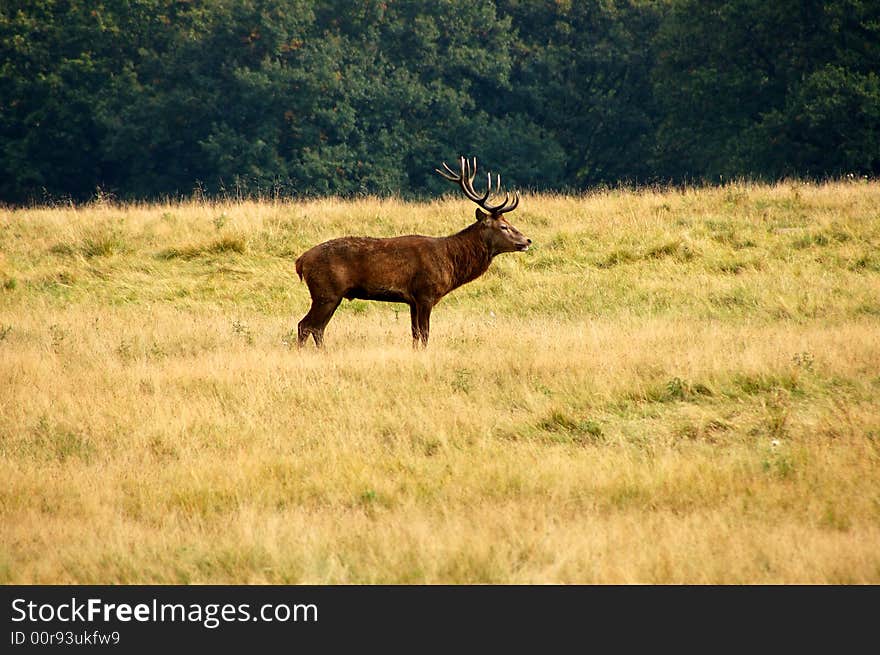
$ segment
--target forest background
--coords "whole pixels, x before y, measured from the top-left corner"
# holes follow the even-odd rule
[[[688,183],[878,175],[880,166],[880,3],[858,1],[732,0],[456,1],[228,0],[6,0],[0,7],[0,201],[12,205],[88,199],[103,194],[123,200],[149,200],[193,195],[310,197],[318,195],[431,197],[449,189],[432,168],[461,154],[477,154],[484,165],[503,172],[508,184],[537,190],[578,191],[603,185]]]

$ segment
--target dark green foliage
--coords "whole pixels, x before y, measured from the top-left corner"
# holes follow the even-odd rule
[[[264,195],[373,194],[434,195],[450,189],[431,169],[461,153],[478,155],[484,167],[502,171],[509,185],[565,190],[630,181],[879,174],[880,170],[880,4],[855,0],[762,3],[757,0],[672,0],[662,3],[627,0],[461,2],[302,0],[126,0],[82,3],[57,0],[9,0],[0,5],[0,201],[14,203],[113,196],[123,199],[186,195]]]
[[[880,4],[858,0],[782,0],[770,3],[759,0],[680,0],[672,3],[655,38],[658,61],[653,73],[661,117],[657,133],[658,168],[673,178],[699,178],[713,180],[740,176],[774,178],[789,176],[818,176],[880,173],[880,80],[876,63],[880,60]]]
[[[649,74],[654,55],[651,42],[664,9],[643,2],[624,0],[609,3],[598,0],[571,2],[535,2],[508,0],[497,4],[513,18],[519,37],[513,51],[515,64],[511,84],[510,100],[502,95],[494,104],[502,111],[519,110],[546,133],[543,146],[525,154],[525,158],[533,160],[536,169],[528,181],[538,186],[577,187],[627,179],[644,179],[652,175],[650,155],[654,116]]]

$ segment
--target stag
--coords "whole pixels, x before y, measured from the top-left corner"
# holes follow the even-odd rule
[[[431,310],[449,292],[483,274],[495,256],[502,253],[527,250],[532,242],[503,217],[519,205],[519,191],[515,192],[512,202],[508,191],[500,203],[490,205],[490,197],[493,193],[492,176],[489,172],[486,191],[481,194],[474,190],[477,162],[461,157],[457,174],[444,162],[436,172],[459,186],[466,197],[478,205],[473,223],[458,233],[444,237],[413,235],[385,238],[347,236],[322,243],[308,250],[295,261],[295,269],[301,280],[306,281],[312,301],[310,309],[298,324],[298,343],[301,347],[311,334],[317,347],[322,347],[324,329],[343,298],[406,303],[410,308],[413,347],[428,346]],[[497,174],[494,195],[500,197],[501,183]]]

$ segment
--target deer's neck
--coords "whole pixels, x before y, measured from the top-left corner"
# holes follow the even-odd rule
[[[447,238],[447,246],[452,266],[452,289],[456,288],[470,281],[483,274],[488,268],[494,255],[482,237],[478,224],[476,223],[458,233]]]

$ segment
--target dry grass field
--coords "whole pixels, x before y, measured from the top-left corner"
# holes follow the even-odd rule
[[[344,234],[447,234],[467,226],[474,209],[461,199],[415,204],[394,200],[89,205],[0,212],[0,583],[880,583],[880,182],[730,186],[712,189],[604,191],[578,197],[527,194],[510,220],[536,243],[529,253],[499,255],[486,275],[450,294],[433,312],[430,348],[413,352],[405,305],[345,301],[327,328],[325,352],[295,348],[295,326],[309,305],[308,291],[294,273],[293,260],[310,245]]]

